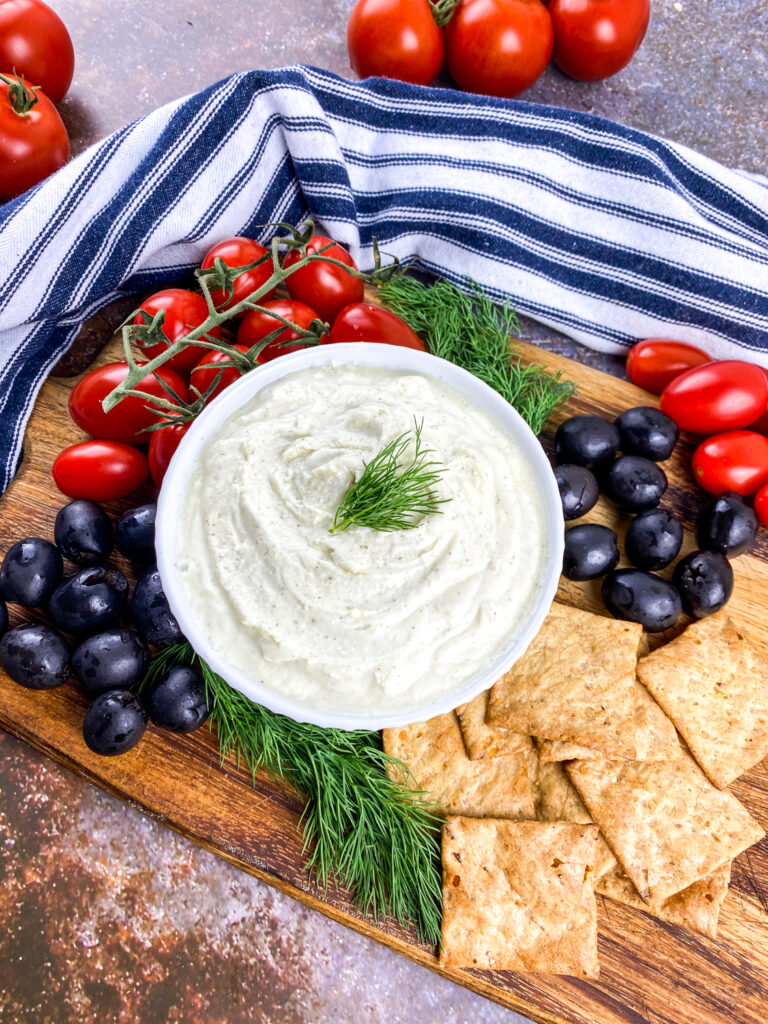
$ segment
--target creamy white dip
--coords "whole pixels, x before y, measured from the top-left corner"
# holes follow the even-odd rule
[[[547,551],[541,497],[529,466],[519,449],[486,413],[434,378],[371,367],[332,365],[296,372],[272,383],[234,414],[200,452],[181,505],[179,583],[191,620],[227,661],[271,689],[325,710],[369,713],[402,710],[449,691],[488,666],[512,642],[538,592]],[[413,529],[386,533],[360,527],[329,534],[339,502],[370,460],[395,437],[413,429],[414,419],[423,422],[422,442],[446,468],[436,491],[448,501]]]

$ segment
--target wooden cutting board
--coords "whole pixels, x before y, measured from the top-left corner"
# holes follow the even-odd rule
[[[206,728],[189,737],[149,730],[139,747],[114,760],[97,757],[84,746],[80,727],[87,702],[73,683],[49,692],[27,691],[0,673],[0,725],[61,763],[267,883],[463,985],[540,1022],[577,1024],[764,1024],[768,1015],[768,838],[735,861],[732,886],[722,911],[718,941],[709,941],[599,897],[600,982],[502,972],[446,971],[439,969],[433,950],[417,943],[414,934],[392,922],[358,917],[345,891],[320,892],[302,870],[299,800],[260,774],[254,781],[231,760],[220,765],[216,742]],[[72,380],[51,379],[44,385],[27,431],[23,465],[13,485],[0,501],[0,553],[22,536],[52,537],[55,513],[65,501],[53,484],[49,469],[58,451],[83,437],[66,412]],[[538,361],[576,381],[579,393],[544,434],[547,445],[560,418],[587,411],[613,417],[630,406],[649,403],[649,396],[632,385],[540,349],[521,346],[523,358]],[[735,561],[736,586],[730,607],[734,617],[768,646],[768,534],[763,529],[751,553]],[[671,485],[663,504],[679,513],[688,526],[685,551],[694,548],[690,527],[704,495],[693,485],[688,469],[693,445],[685,439],[666,467]],[[764,827],[768,827],[768,775],[760,765],[731,787]],[[567,602],[601,612],[598,583],[564,583],[558,596]],[[613,525],[622,536],[627,521],[602,501],[587,519]],[[121,357],[114,340],[96,362]],[[137,503],[135,498],[110,507],[112,514]],[[117,555],[113,563],[130,575],[130,566]]]

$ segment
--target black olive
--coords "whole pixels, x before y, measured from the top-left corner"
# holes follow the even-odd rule
[[[653,574],[634,569],[620,569],[607,574],[602,585],[602,596],[608,610],[617,618],[641,623],[647,632],[660,632],[674,625],[681,611],[681,601],[679,593],[673,585]]]
[[[116,623],[126,605],[128,590],[128,581],[118,570],[95,566],[82,569],[63,581],[52,594],[48,606],[48,614],[57,627],[68,633],[96,633]]]
[[[615,567],[619,560],[619,553],[616,533],[608,527],[597,524],[589,523],[575,526],[568,529],[565,534],[563,573],[570,580],[584,580],[593,579],[603,575]]]
[[[146,565],[153,564],[155,560],[155,549],[154,545],[155,533],[156,504],[150,503],[126,511],[118,518],[115,534],[115,542],[120,553],[138,565]]]
[[[662,509],[651,509],[641,513],[633,519],[626,533],[625,546],[627,558],[641,570],[657,570],[670,564],[680,551],[683,539],[683,527],[679,520],[669,511]]]
[[[60,509],[55,520],[54,535],[57,546],[65,557],[79,565],[92,565],[102,563],[111,553],[113,545],[113,529],[109,517],[101,506],[90,500],[78,499]]]
[[[164,647],[183,640],[183,635],[177,621],[171,611],[163,590],[158,570],[151,566],[140,578],[135,588],[132,605],[133,620],[140,635],[147,644]]]
[[[643,456],[657,462],[669,459],[679,437],[678,427],[670,417],[656,408],[642,406],[626,410],[617,418],[616,423],[620,437],[620,446],[623,453]]]
[[[0,637],[7,630],[9,622],[7,608],[4,602],[0,598]]]
[[[156,726],[178,732],[188,733],[195,730],[206,721],[210,712],[207,701],[204,681],[200,674],[187,666],[176,666],[160,679],[148,698],[147,705],[150,719]]]
[[[565,420],[557,430],[555,438],[555,450],[559,463],[579,465],[597,471],[607,466],[615,457],[619,447],[619,432],[615,425],[604,418],[592,415],[579,415]]]
[[[649,459],[634,455],[624,455],[614,461],[603,478],[602,485],[605,494],[611,500],[624,512],[639,512],[657,506],[668,485],[666,474],[662,469]]]
[[[130,691],[114,690],[99,695],[85,714],[83,722],[83,737],[89,748],[99,755],[112,756],[121,754],[133,748],[139,741],[145,732],[147,721],[147,713],[137,695]]]
[[[70,673],[70,662],[68,645],[61,635],[46,625],[35,623],[27,623],[5,633],[0,642],[0,662],[7,673],[14,681],[30,689],[51,689],[66,682]]]
[[[73,672],[88,691],[98,693],[118,689],[128,689],[141,681],[149,665],[151,658],[149,651],[135,631],[127,629],[112,629],[87,638],[75,649],[72,658]]]
[[[717,611],[725,605],[731,596],[734,580],[733,570],[727,558],[718,552],[710,551],[696,551],[682,559],[674,569],[673,580],[679,591],[685,611],[694,618],[701,619]]]
[[[599,498],[599,489],[597,481],[593,473],[587,468],[571,464],[566,464],[555,467],[554,474],[557,482],[563,509],[564,520],[568,521],[581,517],[593,508]]]
[[[758,528],[757,518],[753,510],[736,493],[727,493],[712,500],[701,508],[696,521],[696,538],[700,548],[718,552],[729,557],[738,556],[748,548],[754,539]]]
[[[63,563],[60,553],[52,543],[42,538],[30,537],[16,542],[8,551],[4,558],[0,572],[0,596],[7,602],[29,607],[42,606],[59,583],[63,572]]]

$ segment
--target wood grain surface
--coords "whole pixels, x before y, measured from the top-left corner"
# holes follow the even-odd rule
[[[722,911],[718,941],[710,941],[599,897],[600,982],[510,973],[440,970],[432,949],[419,944],[411,932],[391,922],[359,918],[344,890],[319,891],[303,871],[298,821],[301,802],[264,776],[252,777],[230,760],[220,765],[216,742],[206,728],[188,737],[160,732],[151,727],[140,745],[125,756],[109,759],[93,755],[82,742],[81,725],[87,702],[73,683],[48,692],[27,691],[0,673],[0,725],[71,769],[271,885],[463,985],[546,1024],[764,1024],[768,1015],[768,838],[735,861],[732,886]],[[83,437],[66,412],[72,380],[50,379],[41,391],[26,437],[23,463],[15,482],[0,501],[0,554],[22,536],[52,537],[55,513],[65,501],[52,482],[49,468],[58,451]],[[523,356],[559,370],[578,383],[578,393],[558,419],[581,411],[613,416],[627,407],[651,403],[648,395],[629,384],[542,350],[521,346]],[[768,651],[768,535],[763,529],[752,551],[734,561],[736,584],[730,607],[735,619],[749,629]],[[671,486],[662,504],[680,514],[687,527],[684,552],[695,547],[690,528],[702,499],[688,473],[692,444],[685,438],[666,467]],[[760,765],[731,787],[761,824],[768,829],[768,775]],[[601,612],[598,583],[562,583],[560,599]],[[602,500],[586,520],[604,522],[623,532],[627,521]],[[98,364],[120,356],[113,341],[97,360]],[[107,507],[113,514],[138,502],[134,499]],[[111,561],[130,576],[130,566],[117,555]],[[549,445],[558,421],[551,422],[543,439]],[[11,609],[14,625],[23,619],[18,609]]]

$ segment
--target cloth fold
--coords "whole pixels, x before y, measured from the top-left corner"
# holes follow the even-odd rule
[[[384,251],[405,259],[418,257],[423,268],[462,284],[469,276],[525,314],[602,351],[620,352],[640,337],[669,336],[701,345],[715,356],[742,354],[768,366],[768,188],[762,181],[728,169],[682,146],[578,112],[376,79],[355,83],[317,69],[297,66],[276,71],[240,73],[144,117],[100,142],[35,189],[0,208],[0,492],[10,483],[18,461],[24,425],[44,376],[71,344],[82,321],[118,297],[164,286],[184,277],[215,241],[239,233],[266,240],[269,223],[315,217],[322,230],[347,245],[363,270],[372,267],[374,235]]]

